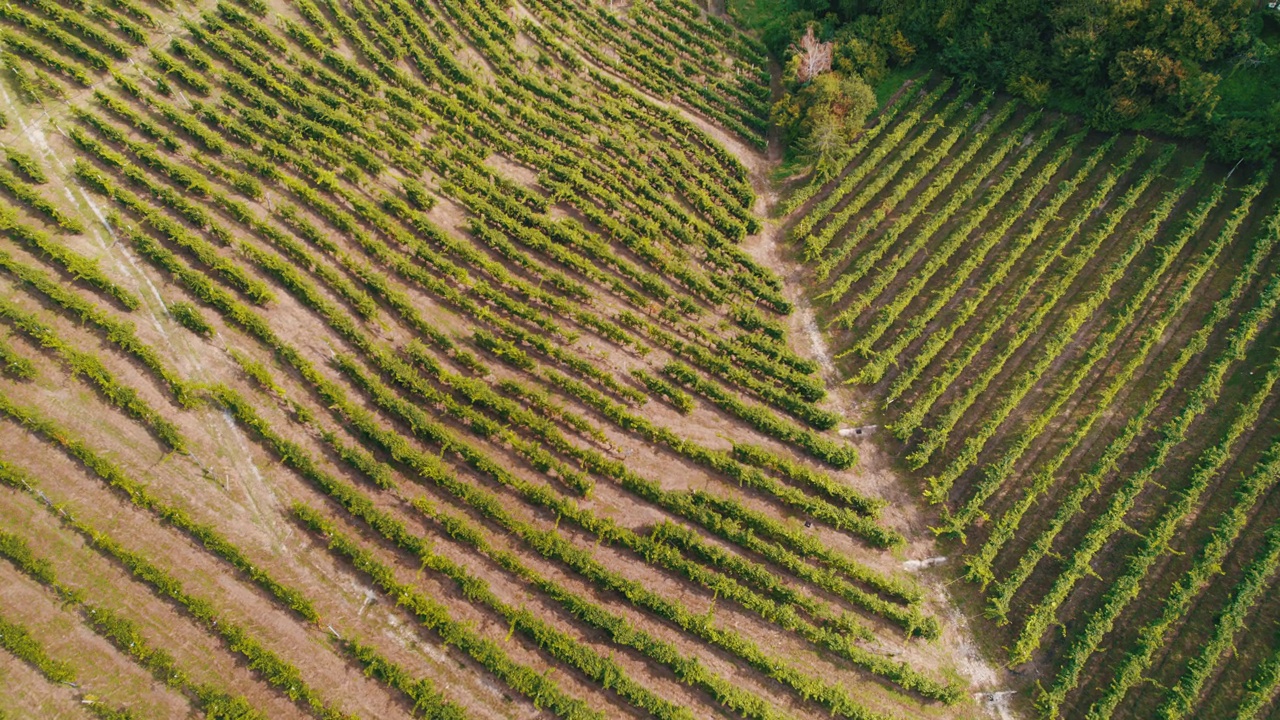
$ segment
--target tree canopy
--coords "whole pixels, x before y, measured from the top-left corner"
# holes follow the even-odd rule
[[[809,26],[799,42],[791,48],[792,54],[785,73],[789,90],[773,108],[771,120],[782,129],[786,142],[799,149],[820,175],[828,175],[836,171],[847,147],[876,107],[874,91],[857,72],[833,70],[834,43],[817,41],[813,27]]]
[[[954,75],[1014,94],[1032,104],[1080,113],[1098,130],[1136,129],[1204,139],[1220,159],[1260,159],[1280,148],[1280,12],[1254,0],[882,0],[738,0],[730,6],[739,19],[760,30],[771,49],[785,58],[792,43],[809,27],[816,27],[818,39],[834,42],[833,70],[847,77],[855,75],[874,85],[888,70],[920,60]]]

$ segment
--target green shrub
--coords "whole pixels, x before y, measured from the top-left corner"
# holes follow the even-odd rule
[[[213,332],[213,328],[196,306],[183,300],[169,305],[168,310],[169,314],[176,322],[195,334],[202,337],[210,337]]]
[[[8,160],[17,170],[31,182],[37,184],[43,184],[47,182],[47,178],[41,169],[38,162],[30,156],[11,148],[6,148],[5,153]]]

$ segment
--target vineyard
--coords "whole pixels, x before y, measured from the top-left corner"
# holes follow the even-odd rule
[[[1280,424],[1280,186],[1275,166],[1213,164],[1199,149],[1154,137],[1086,132],[1080,122],[923,72],[895,90],[848,149],[835,178],[771,183],[779,149],[768,119],[780,72],[760,42],[696,0],[490,0],[18,0],[0,16],[0,718],[850,718],[1265,718],[1280,715]]]
[[[1280,596],[1275,592],[1280,558],[1280,403],[1280,318],[1280,191],[1274,166],[1215,166],[1197,150],[1142,136],[1087,133],[1065,120],[926,75],[912,80],[890,100],[851,148],[844,171],[827,183],[799,183],[781,208],[787,246],[803,261],[813,321],[825,331],[838,372],[868,422],[880,422],[901,449],[901,469],[936,512],[933,529],[968,589],[975,630],[992,659],[1013,669],[1027,716],[1044,718],[1276,718],[1280,675]]]
[[[936,576],[907,569],[934,549],[926,525],[894,496],[880,449],[862,437],[816,361],[793,342],[796,294],[758,242],[773,74],[761,44],[690,0],[519,0],[240,0],[175,4],[168,0],[19,0],[0,9],[0,718],[846,718],[858,720],[971,717],[978,694],[1004,682],[980,660]],[[947,103],[949,122],[974,123],[994,111],[988,173],[1010,161],[1052,180],[1042,158],[1073,168],[1084,145],[1059,128],[1026,150],[1001,128],[1036,123],[993,101],[950,97],[942,86],[900,113],[925,127],[929,103]],[[938,152],[902,121],[885,127],[922,156]],[[1228,380],[1224,396],[1254,392]]]

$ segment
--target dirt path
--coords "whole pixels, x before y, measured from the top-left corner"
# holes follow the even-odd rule
[[[883,522],[902,531],[908,543],[895,554],[902,569],[912,573],[929,592],[928,609],[942,622],[941,648],[970,686],[978,705],[989,718],[1016,720],[1019,716],[1011,709],[1012,683],[1009,673],[984,657],[963,611],[953,602],[945,586],[954,576],[953,562],[942,554],[929,528],[935,517],[921,505],[909,479],[901,475],[892,460],[896,446],[866,423],[871,415],[868,401],[852,388],[844,385],[806,293],[808,272],[785,241],[789,218],[774,218],[774,212],[782,197],[774,177],[783,155],[778,129],[771,130],[767,152],[757,152],[725,133],[687,112],[683,113],[736,155],[747,169],[757,200],[754,210],[764,223],[761,232],[744,240],[743,247],[755,260],[784,279],[784,295],[796,309],[785,318],[793,351],[818,363],[830,394],[825,404],[845,416],[845,437],[855,438],[861,457],[858,469],[838,475],[863,491],[886,499],[889,504],[883,511]],[[772,86],[775,100],[781,95],[780,67],[771,62]]]

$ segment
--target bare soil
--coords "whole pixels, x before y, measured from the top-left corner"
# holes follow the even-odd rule
[[[1017,682],[1007,672],[989,662],[972,638],[965,615],[955,610],[945,587],[953,576],[939,559],[942,554],[929,529],[937,520],[933,513],[923,508],[912,485],[890,460],[898,444],[886,433],[871,432],[857,444],[861,459],[856,469],[840,475],[860,491],[889,501],[882,514],[885,524],[899,530],[908,539],[905,547],[894,552],[895,561],[905,570],[931,558],[935,564],[912,571],[918,581],[930,589],[928,609],[943,622],[943,632],[933,652],[948,659],[969,683],[976,697],[1000,693]],[[744,241],[744,247],[754,259],[784,278],[786,295],[798,308],[787,319],[792,348],[803,357],[812,358],[821,365],[832,398],[831,403],[845,412],[850,425],[863,425],[874,417],[866,397],[839,383],[842,378],[836,372],[822,333],[818,331],[803,288],[806,272],[784,248],[785,221],[767,219],[763,232]],[[761,167],[749,165],[758,197],[757,214],[769,219],[779,195],[770,187],[769,176]],[[982,709],[994,718],[1015,718],[1004,694],[995,699],[981,702]],[[928,660],[910,653],[908,661],[915,665]],[[905,646],[894,650],[910,651]]]

